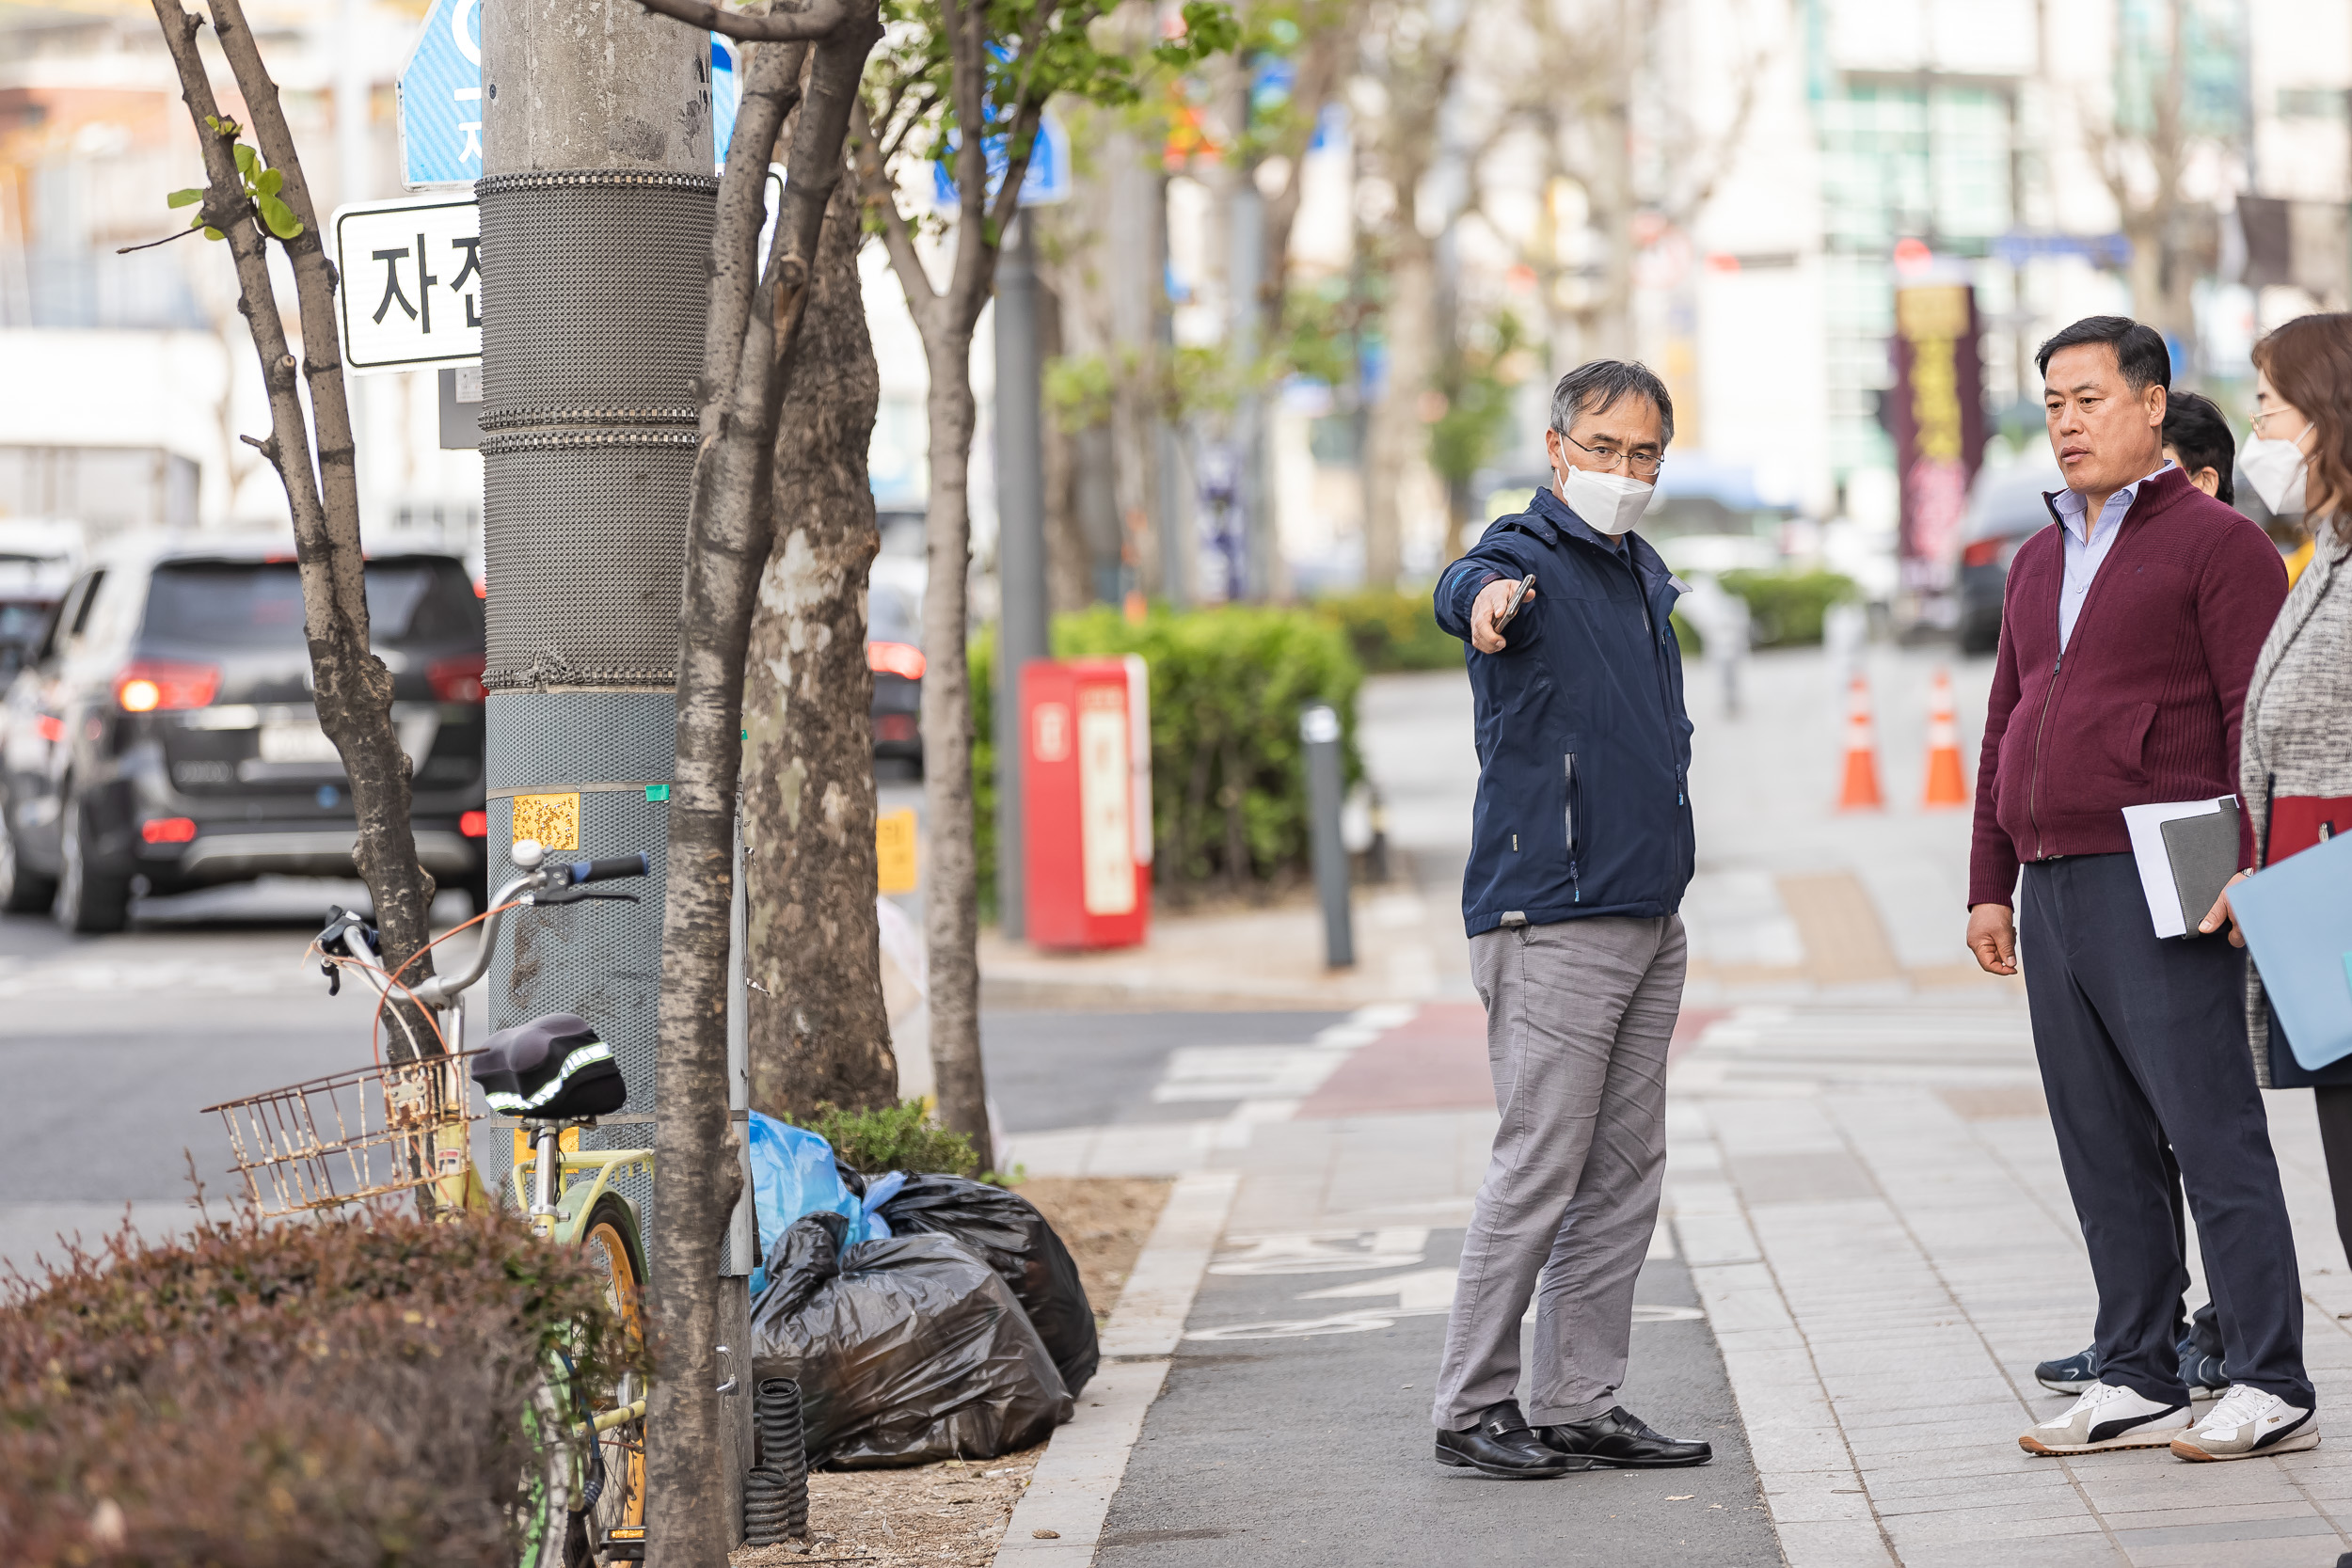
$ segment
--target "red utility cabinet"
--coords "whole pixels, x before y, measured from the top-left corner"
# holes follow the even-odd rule
[[[1136,945],[1146,941],[1151,890],[1152,822],[1148,681],[1145,662],[1137,657],[1029,661],[1021,675],[1027,937],[1039,948],[1087,949]]]

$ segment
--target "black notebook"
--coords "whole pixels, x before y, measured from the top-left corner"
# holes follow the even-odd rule
[[[2186,933],[2193,936],[2228,882],[2239,869],[2239,812],[2235,801],[2228,801],[2213,812],[2164,821],[2160,827]]]

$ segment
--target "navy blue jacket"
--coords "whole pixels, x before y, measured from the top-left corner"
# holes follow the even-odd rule
[[[1434,594],[1438,626],[1469,643],[1470,609],[1486,581],[1536,574],[1536,594],[1502,630],[1507,646],[1494,656],[1465,649],[1476,706],[1476,744],[1481,768],[1464,889],[1464,923],[1472,937],[1507,922],[1538,925],[1588,916],[1660,917],[1676,912],[1693,871],[1693,832],[1687,787],[1692,727],[1685,712],[1680,655],[1668,617],[1683,588],[1648,544],[1629,533],[1624,556],[1546,487],[1523,514],[1501,519],[1441,578]]]

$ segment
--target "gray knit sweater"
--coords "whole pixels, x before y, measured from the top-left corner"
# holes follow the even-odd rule
[[[2315,554],[2292,589],[2265,643],[2247,693],[2242,732],[2241,784],[2258,853],[2265,841],[2269,796],[2352,796],[2352,548],[2340,534],[2323,531]],[[2249,1035],[2258,1083],[2269,1087],[2268,1008],[2259,974],[2249,961],[2247,990]]]

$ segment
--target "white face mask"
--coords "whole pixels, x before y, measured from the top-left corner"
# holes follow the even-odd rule
[[[1643,515],[1654,494],[1655,485],[1625,476],[1568,467],[1556,471],[1561,482],[1560,498],[1591,529],[1608,537],[1620,536],[1630,531]]]
[[[2306,510],[2306,474],[2308,460],[2301,449],[2300,440],[2271,439],[2250,435],[2240,452],[2239,463],[2265,505],[2277,516],[2299,516]]]

